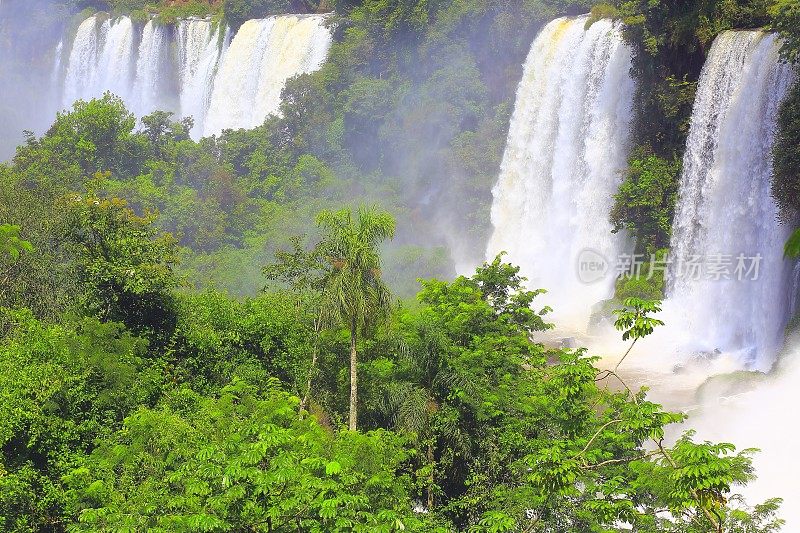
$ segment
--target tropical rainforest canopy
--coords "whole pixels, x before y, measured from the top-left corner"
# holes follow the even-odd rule
[[[97,9],[169,25],[183,17],[204,16],[235,29],[248,19],[289,12],[328,12],[334,40],[323,68],[288,80],[279,111],[258,127],[193,140],[192,121],[162,110],[137,118],[115,94],[78,102],[51,119],[48,130],[26,135],[0,173],[0,531],[174,531],[767,532],[781,529],[780,498],[747,502],[737,494],[754,476],[753,451],[696,439],[682,414],[669,412],[585,350],[546,343],[551,309],[538,303],[545,287],[531,287],[504,255],[481,262],[490,229],[489,213],[522,66],[536,32],[553,17],[591,12],[590,22],[610,17],[623,22],[637,84],[630,157],[609,217],[616,230],[629,232],[642,254],[664,253],[669,245],[689,121],[701,68],[714,38],[723,30],[766,27],[782,34],[786,61],[800,57],[800,5],[793,0],[628,0],[606,3],[560,0],[338,0],[331,2],[264,0],[187,1],[50,1],[1,8],[40,21],[0,32],[10,46],[47,40],[46,29]],[[606,313],[620,334],[619,353],[657,329],[664,279],[621,278]],[[791,224],[800,205],[800,84],[796,84],[781,108],[774,157],[773,195]],[[10,105],[0,111],[13,127],[22,123]],[[787,253],[800,254],[797,235],[787,245]]]

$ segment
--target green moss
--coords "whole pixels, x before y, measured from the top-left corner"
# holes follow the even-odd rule
[[[215,7],[202,0],[196,0],[177,6],[168,6],[160,8],[156,17],[158,21],[164,24],[174,24],[180,19],[191,17],[198,17],[202,18],[222,12],[219,7]]]
[[[146,10],[140,9],[142,10],[135,10],[130,13],[130,18],[136,23],[141,24],[145,24],[150,18],[150,14]]]
[[[736,371],[729,373],[716,375],[706,380],[697,390],[695,395],[698,400],[705,398],[725,398],[749,392],[759,385],[765,382],[767,378],[766,374],[760,372],[748,371]]]
[[[236,29],[249,19],[263,18],[268,16],[292,11],[292,2],[289,0],[225,0],[223,7],[225,18],[232,28]]]
[[[212,15],[221,16],[221,7],[217,5],[212,5],[210,0],[195,0],[177,5],[170,5],[167,0],[107,0],[104,7],[115,16],[128,15],[137,23],[144,23],[152,19],[159,24],[173,24],[181,18],[194,17],[206,17]]]

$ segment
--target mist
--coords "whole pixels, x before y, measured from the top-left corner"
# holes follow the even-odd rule
[[[800,495],[796,482],[800,475],[800,463],[796,458],[800,429],[794,416],[796,406],[800,405],[800,389],[797,385],[800,380],[800,336],[795,335],[789,340],[787,348],[773,370],[766,377],[748,385],[746,381],[739,391],[733,389],[721,394],[712,387],[700,394],[698,406],[691,412],[687,424],[697,429],[697,438],[719,442],[733,442],[739,449],[750,448],[759,448],[753,462],[757,479],[741,491],[751,503],[759,503],[769,498],[782,498],[781,516],[787,521],[785,531],[794,531],[800,529]]]
[[[3,83],[2,99],[0,99],[0,160],[5,160],[13,155],[15,147],[24,140],[23,130],[42,133],[52,121],[58,108],[54,99],[55,88],[52,80],[56,48],[76,7],[44,0],[3,0],[0,4],[0,77]]]
[[[392,248],[423,247],[438,257],[443,249],[450,258],[433,270],[436,275],[468,273],[485,259],[485,245],[490,232],[491,189],[498,176],[516,90],[531,40],[554,12],[543,4],[533,19],[513,20],[501,6],[491,7],[468,36],[442,43],[436,28],[423,41],[401,32],[394,45],[410,51],[419,50],[418,58],[399,67],[406,81],[379,79],[386,66],[376,57],[373,68],[376,79],[363,92],[350,95],[352,113],[346,119],[342,142],[353,160],[332,161],[332,171],[352,183],[349,196],[353,202],[381,203],[384,193],[403,198],[398,214],[410,214],[408,222],[400,225]],[[258,95],[260,114],[249,117],[258,92],[253,82],[261,57],[231,57],[226,66],[225,57],[240,31],[211,35],[198,21],[190,31],[168,26],[149,38],[163,40],[160,50],[142,47],[143,22],[136,22],[126,31],[112,19],[107,33],[112,45],[130,47],[128,57],[117,51],[75,51],[77,33],[108,23],[81,16],[79,2],[34,1],[0,3],[0,59],[6,90],[0,109],[0,160],[10,158],[28,130],[41,135],[54,120],[56,112],[69,107],[77,98],[99,97],[106,89],[121,97],[138,118],[157,109],[175,112],[178,118],[184,105],[195,120],[194,139],[229,128],[256,126],[267,113],[279,113],[282,79],[269,96]],[[289,78],[285,91],[306,90],[304,73],[321,68],[329,44],[311,46],[308,58],[297,52],[280,51],[280,57],[298,57],[295,67],[280,66]],[[91,58],[91,53],[104,53],[104,72],[69,64],[71,56]],[[146,92],[133,81],[143,68],[140,56],[145,50],[152,55],[149,64],[150,87]],[[310,153],[329,160],[328,138],[308,138]],[[242,41],[263,32],[263,24],[244,26],[239,46],[233,51],[242,56],[248,45]],[[363,176],[381,175],[387,190],[362,188]],[[420,271],[400,275],[405,294],[414,292]],[[218,74],[230,87],[215,87],[214,74]],[[249,77],[235,75],[250,60]],[[305,36],[289,34],[288,42],[300,43]],[[180,49],[188,44],[198,48],[186,56]],[[395,84],[407,84],[386,99]],[[329,31],[340,32],[333,22]],[[210,34],[197,41],[202,32]]]

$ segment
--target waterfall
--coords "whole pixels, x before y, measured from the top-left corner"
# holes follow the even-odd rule
[[[246,22],[231,40],[229,30],[204,19],[182,19],[174,27],[158,24],[152,20],[143,25],[136,24],[128,17],[111,18],[103,13],[88,18],[80,24],[72,42],[64,45],[65,62],[57,57],[53,77],[63,107],[70,107],[75,100],[96,98],[109,91],[121,97],[138,118],[155,110],[173,111],[179,117],[193,116],[195,124],[191,134],[196,138],[203,134],[216,134],[227,128],[251,128],[261,124],[268,114],[278,112],[282,90],[288,78],[320,68],[326,57],[333,37],[323,23],[326,17],[313,15],[287,15]]]
[[[177,25],[180,78],[180,107],[182,116],[193,116],[195,124],[192,133],[196,136],[201,135],[207,109],[210,103],[210,98],[219,59],[222,52],[219,45],[220,35],[220,27],[212,28],[212,21],[200,19],[181,20]]]
[[[104,39],[103,45],[99,53],[98,66],[94,72],[95,76],[94,85],[91,89],[93,95],[98,95],[108,90],[124,97],[128,96],[132,74],[132,61],[134,46],[134,39],[133,24],[130,18],[125,17],[114,20],[107,20],[102,24],[101,33]]]
[[[227,128],[251,128],[260,125],[268,115],[278,111],[282,89],[289,77],[318,69],[324,61],[331,43],[331,35],[323,25],[324,16],[299,16],[289,15],[245,22],[236,34],[222,59],[215,82],[204,130],[206,135],[216,134]]]
[[[142,29],[141,34],[137,35],[133,21],[128,17],[101,20],[96,14],[81,23],[74,39],[69,57],[64,84],[62,103],[64,107],[70,106],[75,100],[97,98],[109,91],[123,98],[131,111],[140,116],[158,109],[175,110],[165,92],[165,67],[169,60],[169,51],[165,28],[150,21]]]
[[[89,96],[87,93],[93,88],[93,79],[96,75],[96,69],[98,54],[98,44],[99,38],[97,24],[97,17],[93,16],[88,18],[81,23],[74,38],[71,51],[69,55],[68,64],[63,91],[63,103],[65,107],[70,105],[75,100]]]
[[[78,28],[69,57],[63,95],[63,104],[68,107],[74,100],[100,97],[105,91],[110,91],[124,98],[129,96],[133,69],[134,39],[134,27],[130,18],[107,19],[102,21],[95,15],[84,21]]]
[[[493,190],[494,199],[491,214],[494,231],[488,246],[488,258],[505,250],[511,262],[520,265],[531,287],[548,289],[543,301],[552,306],[559,324],[585,329],[592,305],[611,296],[616,258],[625,245],[624,236],[611,234],[609,214],[626,160],[635,82],[630,78],[631,52],[622,40],[619,26],[608,20],[601,20],[586,28],[587,17],[557,19],[545,26],[532,45],[519,86],[499,179]],[[604,274],[596,278],[580,278],[577,261],[586,254],[606,267]]]
[[[714,42],[700,77],[686,149],[672,239],[672,264],[668,273],[668,303],[685,322],[679,327],[691,341],[695,350],[736,353],[741,361],[759,369],[768,369],[781,341],[790,303],[791,265],[782,258],[782,246],[789,232],[777,220],[778,210],[770,194],[772,146],[778,108],[792,80],[791,69],[779,61],[779,43],[774,35],[756,31],[730,31],[721,33]],[[702,264],[700,271],[689,267],[692,262]]]
[[[168,76],[169,52],[165,27],[150,20],[143,28],[136,65],[136,73],[132,93],[132,111],[139,117],[160,109],[176,111],[174,103],[170,101],[168,87],[166,80]]]
[[[56,47],[54,58],[54,67],[52,72],[51,77],[54,83],[57,82],[59,76],[61,71],[62,66],[62,62],[64,43],[62,39]]]

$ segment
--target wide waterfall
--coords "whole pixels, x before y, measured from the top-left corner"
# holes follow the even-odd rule
[[[195,124],[193,136],[217,134],[228,128],[250,128],[260,125],[268,115],[278,112],[282,88],[290,77],[321,68],[331,43],[331,33],[324,25],[325,17],[318,15],[284,15],[246,22],[235,35],[208,20],[188,19],[171,26],[159,24],[152,20],[143,25],[134,23],[129,17],[113,17],[97,13],[80,24],[71,43],[65,44],[64,59],[58,57],[54,77],[60,92],[61,107],[70,107],[75,100],[95,98],[109,91],[121,97],[138,117],[158,109],[171,111],[180,117],[193,116]]]
[[[619,26],[609,20],[601,20],[586,28],[587,17],[555,19],[544,28],[533,43],[519,87],[499,179],[493,191],[494,199],[491,214],[494,231],[488,246],[489,258],[501,251],[508,252],[510,261],[520,265],[531,286],[549,290],[544,300],[553,305],[558,324],[585,330],[592,305],[611,296],[615,261],[625,244],[623,235],[612,235],[609,214],[626,160],[635,84],[630,76],[631,52],[622,40]],[[579,275],[579,257],[585,257],[608,271],[587,278]]]
[[[668,275],[668,304],[685,322],[680,327],[696,350],[735,353],[742,362],[761,369],[769,368],[781,341],[791,302],[791,264],[782,257],[782,245],[787,237],[787,229],[779,223],[777,208],[770,194],[771,168],[770,150],[773,142],[777,111],[792,79],[791,69],[779,61],[779,47],[775,36],[758,31],[729,31],[719,35],[713,45],[700,78],[685,155],[672,239],[673,256]]]

